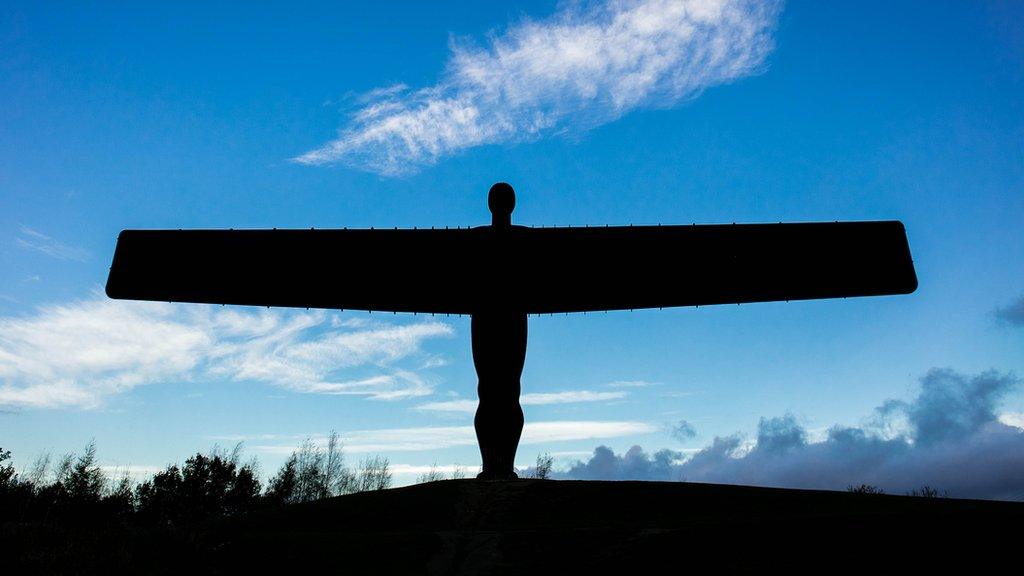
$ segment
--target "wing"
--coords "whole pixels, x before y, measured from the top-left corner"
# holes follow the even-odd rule
[[[111,298],[162,301],[407,312],[471,313],[473,288],[469,277],[473,269],[466,266],[465,255],[479,229],[436,230],[126,230],[120,233],[106,288]]]
[[[878,222],[767,224],[545,229],[533,229],[524,237],[523,252],[534,284],[525,286],[524,308],[536,313],[573,312],[882,295],[910,293],[916,289],[917,281],[904,227],[899,221]]]
[[[579,228],[523,228],[500,231],[488,227],[448,230],[373,230],[123,231],[119,238],[106,290],[110,297],[147,300],[434,313],[470,314],[493,308],[537,314],[912,293],[918,286],[904,228],[900,222],[829,223]]]

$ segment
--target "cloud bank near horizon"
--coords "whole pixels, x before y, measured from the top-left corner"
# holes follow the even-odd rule
[[[434,86],[413,90],[402,84],[371,91],[335,140],[294,159],[300,163],[314,165],[338,163],[390,176],[410,173],[460,151],[480,145],[520,142],[558,133],[578,133],[614,120],[633,110],[669,107],[696,96],[708,88],[760,72],[774,46],[773,34],[782,3],[776,0],[607,0],[569,3],[552,16],[541,20],[525,19],[490,37],[486,47],[462,40],[451,40],[451,53],[442,79]]]
[[[792,415],[761,419],[755,444],[748,444],[740,434],[717,438],[708,446],[689,457],[680,451],[662,450],[649,454],[637,445],[619,456],[606,446],[599,446],[588,461],[577,461],[561,478],[608,480],[617,479],[687,481],[817,489],[845,489],[848,485],[870,484],[900,495],[928,484],[952,496],[1010,500],[1024,500],[1024,430],[996,410],[1003,397],[1021,383],[1016,376],[990,371],[971,376],[944,369],[934,369],[921,378],[921,392],[910,402],[891,400],[880,405],[866,423],[859,427],[833,426],[823,441],[810,443],[807,432]]]
[[[347,394],[387,400],[428,395],[434,387],[422,373],[402,362],[422,356],[422,345],[428,340],[452,335],[451,326],[435,321],[394,324],[348,319],[323,311],[291,311],[115,301],[98,294],[88,299],[64,305],[43,306],[30,316],[0,318],[0,406],[39,408],[95,408],[108,398],[146,384],[204,379],[258,382],[304,393]]]

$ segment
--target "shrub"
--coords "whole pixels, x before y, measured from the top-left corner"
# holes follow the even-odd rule
[[[553,458],[549,453],[538,454],[532,477],[538,479],[549,479],[550,477],[553,466]]]
[[[867,484],[861,484],[857,486],[851,485],[847,486],[847,491],[853,493],[878,495],[885,494],[885,491],[879,487]]]
[[[923,485],[920,489],[912,490],[907,494],[908,496],[926,498],[940,498],[948,497],[948,493],[944,492],[940,493],[937,489],[927,485]]]

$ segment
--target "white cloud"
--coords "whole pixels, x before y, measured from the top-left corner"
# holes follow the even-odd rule
[[[476,411],[478,401],[474,399],[459,399],[456,400],[432,402],[419,405],[415,407],[418,410],[448,412],[459,412],[472,413]]]
[[[420,451],[476,444],[475,432],[472,426],[452,426],[448,427],[427,427],[354,431],[340,434],[345,452],[354,453],[371,453],[393,451]],[[287,444],[266,444],[253,446],[254,451],[271,454],[288,455],[299,448],[298,437]],[[313,443],[326,444],[326,438],[312,437]]]
[[[116,482],[125,476],[129,477],[132,482],[138,483],[149,480],[152,476],[166,469],[167,467],[147,465],[132,465],[103,465],[99,467],[108,480],[109,479]]]
[[[1024,429],[1024,413],[1010,412],[1006,412],[999,415],[998,421],[1006,425],[1021,429]]]
[[[606,386],[614,388],[641,388],[645,387],[658,386],[660,383],[644,381],[642,380],[629,380],[627,381],[616,381],[606,384]]]
[[[337,315],[320,311],[303,312],[157,303],[115,301],[98,294],[80,302],[42,307],[28,317],[0,317],[0,405],[35,407],[97,407],[106,398],[141,385],[168,381],[224,379],[265,383],[301,392],[360,395],[383,400],[430,394],[432,386],[423,375],[401,368],[401,360],[420,356],[423,341],[452,334],[451,326],[433,321],[404,324],[364,324],[349,328],[336,327],[332,321]],[[347,369],[376,372],[356,378],[344,377]]]
[[[451,464],[441,465],[437,464],[429,465],[419,465],[396,463],[389,463],[389,471],[396,475],[421,475],[430,472],[435,472],[450,475],[455,472],[460,472],[467,476],[474,475],[479,471],[479,464],[475,464],[471,466],[456,464]]]
[[[554,442],[590,439],[623,437],[651,433],[659,430],[656,426],[644,422],[628,421],[554,421],[546,422],[528,423],[524,428],[521,444],[525,445]]]
[[[520,402],[522,406],[604,401],[624,398],[627,394],[623,391],[607,392],[598,392],[586,390],[577,390],[551,393],[530,393],[521,395]],[[448,401],[430,402],[415,407],[419,410],[455,412],[475,412],[478,401],[469,399],[458,399]]]
[[[484,48],[467,41],[453,41],[444,77],[434,86],[413,91],[400,84],[370,92],[336,139],[295,159],[304,164],[342,163],[388,175],[410,172],[450,154],[479,145],[521,141],[560,132],[585,130],[613,120],[637,108],[667,107],[694,96],[709,87],[726,83],[759,71],[773,47],[773,31],[781,3],[773,0],[606,0],[602,2],[572,3],[544,20],[527,19],[490,38]]]
[[[623,391],[607,392],[600,392],[584,390],[577,390],[575,391],[569,391],[549,393],[531,393],[522,395],[521,402],[524,405],[541,405],[571,403],[604,401],[624,398],[628,393]]]
[[[547,453],[554,458],[575,458],[581,456],[588,456],[593,452],[590,450],[573,450],[569,451],[558,451]]]
[[[400,451],[425,451],[477,444],[474,428],[470,426],[448,426],[444,427],[420,427],[353,431],[339,434],[345,451],[351,453],[374,453]],[[578,440],[615,438],[656,432],[658,428],[645,422],[627,421],[551,421],[547,422],[529,422],[525,424],[520,444],[525,445]],[[293,438],[294,442],[281,445],[254,445],[252,450],[263,453],[287,455],[298,449],[298,438]],[[322,444],[326,442],[326,438],[312,438],[315,443]]]
[[[48,256],[62,260],[86,261],[90,255],[86,250],[64,244],[50,237],[27,226],[21,225],[20,230],[20,235],[14,240],[20,247],[42,253]]]

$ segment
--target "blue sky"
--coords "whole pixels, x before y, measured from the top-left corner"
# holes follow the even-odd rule
[[[595,447],[674,451],[679,464],[723,438],[742,438],[732,456],[739,461],[776,421],[804,431],[807,445],[828,443],[828,430],[839,425],[923,446],[923,429],[913,415],[940,389],[972,406],[972,390],[997,390],[979,398],[988,417],[963,434],[1016,434],[1024,423],[1024,395],[1014,375],[1024,373],[1024,32],[1024,12],[1013,2],[718,3],[632,0],[612,2],[266,4],[240,11],[231,3],[149,5],[13,3],[0,16],[0,439],[23,466],[40,453],[73,451],[94,437],[103,463],[147,469],[182,460],[197,450],[240,442],[272,472],[304,437],[341,432],[351,462],[371,453],[385,454],[408,483],[424,465],[479,465],[467,401],[476,397],[467,319],[111,302],[101,292],[117,234],[122,228],[451,226],[487,224],[486,191],[497,180],[513,183],[519,199],[514,222],[535,225],[900,219],[907,227],[921,288],[910,296],[533,318],[523,383],[528,427],[518,460],[528,465],[540,451],[555,454],[560,470],[593,460]],[[819,479],[707,476],[717,481],[834,486],[848,482],[822,473]],[[876,425],[888,401],[903,402],[904,428]],[[902,482],[926,483],[934,470],[924,466]],[[1024,483],[1024,463],[998,473]],[[671,433],[685,419],[695,434]]]

